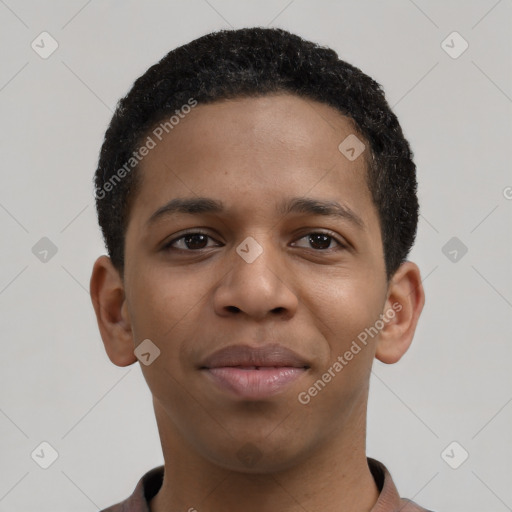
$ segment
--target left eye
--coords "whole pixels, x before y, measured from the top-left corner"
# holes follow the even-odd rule
[[[326,233],[320,232],[313,232],[315,233],[310,233],[298,240],[307,239],[307,243],[311,244],[314,249],[322,250],[331,249],[331,242],[334,242],[338,247],[342,248],[345,246],[332,236]]]

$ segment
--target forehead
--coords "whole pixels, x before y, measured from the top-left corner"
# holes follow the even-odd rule
[[[225,158],[232,155],[235,159],[248,152],[259,153],[261,157],[266,151],[281,152],[282,158],[305,157],[312,157],[317,161],[340,156],[338,148],[340,142],[350,135],[355,135],[356,129],[352,120],[328,105],[309,99],[290,94],[281,93],[254,97],[246,97],[223,100],[207,104],[199,104],[188,114],[176,120],[180,123],[169,128],[162,134],[164,141],[156,140],[157,147],[142,164],[142,168],[159,156],[165,148],[173,151],[175,160],[180,162],[180,157],[186,157],[187,162],[193,162],[212,150],[220,154]],[[363,157],[352,167],[364,170]],[[185,153],[186,149],[195,149]],[[172,155],[167,152],[166,158]],[[185,151],[175,151],[180,148]]]
[[[366,166],[367,150],[354,160],[349,160],[338,147],[348,137],[358,136],[352,121],[330,106],[308,99],[289,94],[274,94],[257,97],[239,98],[198,105],[187,114],[181,116],[178,123],[158,138],[153,131],[148,134],[156,144],[139,165],[141,181],[132,210],[138,209],[138,216],[148,218],[156,209],[175,197],[214,197],[233,207],[232,213],[242,214],[242,209],[259,214],[264,207],[281,203],[283,197],[308,196],[330,200],[340,200],[363,217],[370,215],[373,206],[366,182]]]

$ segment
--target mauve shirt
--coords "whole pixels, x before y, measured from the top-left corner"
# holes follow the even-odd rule
[[[412,501],[400,498],[396,488],[388,471],[384,465],[374,459],[368,458],[368,462],[370,469],[380,493],[379,497],[371,512],[432,512],[419,506]],[[119,503],[111,506],[99,512],[150,512],[149,505],[150,500],[156,495],[162,485],[164,472],[164,466],[162,465],[151,470],[144,474],[137,484],[134,491],[130,497]]]

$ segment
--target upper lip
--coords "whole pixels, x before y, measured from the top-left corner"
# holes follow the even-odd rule
[[[307,362],[293,351],[278,344],[272,344],[260,347],[253,347],[246,345],[232,345],[218,350],[203,360],[200,366],[201,369],[206,369],[222,367],[250,366],[265,367],[286,367],[309,368]]]

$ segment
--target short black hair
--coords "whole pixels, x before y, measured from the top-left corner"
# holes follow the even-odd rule
[[[387,103],[382,87],[359,69],[339,59],[335,51],[304,39],[283,29],[254,27],[234,30],[222,30],[205,35],[171,51],[136,80],[128,94],[119,101],[104,138],[94,179],[98,219],[109,255],[116,269],[123,275],[125,238],[131,206],[140,182],[137,150],[152,128],[195,101],[201,104],[241,97],[254,97],[275,93],[289,93],[329,105],[351,120],[365,144],[369,146],[366,180],[379,217],[387,279],[391,277],[406,258],[415,240],[419,212],[416,171],[412,152],[396,117]]]

